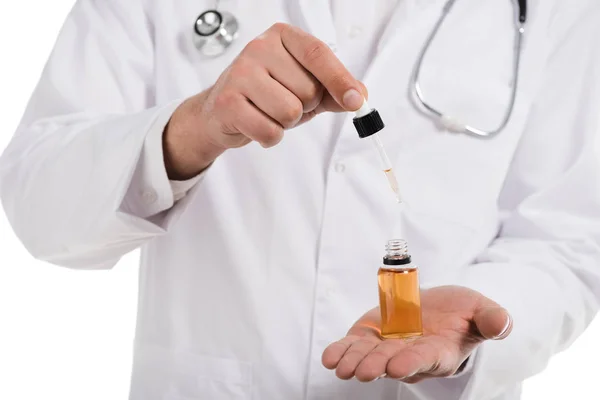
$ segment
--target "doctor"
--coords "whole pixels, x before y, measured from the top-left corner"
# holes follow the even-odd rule
[[[600,30],[600,8],[595,1],[530,1],[528,26],[519,73],[518,93],[510,123],[495,137],[487,140],[445,131],[420,112],[407,94],[413,65],[445,2],[440,0],[314,1],[296,0],[222,1],[219,8],[239,18],[239,38],[219,57],[207,57],[194,46],[191,29],[193,18],[215,3],[196,0],[79,0],[69,15],[17,132],[0,160],[0,195],[13,230],[33,256],[52,264],[77,269],[109,269],[126,253],[141,248],[139,309],[130,399],[139,400],[297,399],[518,400],[521,381],[541,371],[552,355],[575,341],[595,315],[600,297],[600,176],[593,150],[600,106],[600,48],[595,42]],[[431,103],[478,126],[494,126],[501,119],[511,92],[514,12],[512,1],[458,0],[423,62],[420,81]],[[406,239],[415,262],[420,266],[426,337],[408,345],[394,341],[380,342],[372,327],[377,323],[377,272],[385,242],[396,235]],[[350,118],[366,96],[388,125],[381,134],[409,207],[399,213],[371,146],[357,137]]]

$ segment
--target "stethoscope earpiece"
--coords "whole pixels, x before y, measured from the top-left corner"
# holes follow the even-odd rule
[[[226,50],[237,37],[239,28],[237,20],[233,15],[227,12],[220,12],[216,10],[206,10],[196,20],[194,24],[194,43],[197,49],[205,56],[212,57],[223,54]]]

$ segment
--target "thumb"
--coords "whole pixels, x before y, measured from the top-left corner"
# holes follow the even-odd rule
[[[473,319],[479,332],[485,339],[492,340],[501,340],[506,338],[511,333],[513,324],[511,315],[503,308],[497,305],[487,305],[476,310]]]
[[[324,112],[342,112],[347,111],[330,93],[326,91],[321,101],[314,111],[315,116]],[[365,100],[368,100],[368,91],[366,87],[362,82],[358,81],[360,87],[360,91],[359,93],[361,98],[360,103]]]

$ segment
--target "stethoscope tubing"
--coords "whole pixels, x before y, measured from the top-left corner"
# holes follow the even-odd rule
[[[527,18],[527,9],[526,0],[518,0],[518,13],[515,24],[514,55],[513,53],[511,92],[508,104],[500,125],[493,130],[483,130],[467,124],[462,123],[454,117],[447,115],[432,105],[426,98],[420,84],[419,78],[425,56],[435,38],[438,34],[440,29],[451,10],[456,0],[448,0],[442,10],[441,14],[428,37],[417,58],[411,79],[411,86],[412,94],[426,112],[435,119],[440,121],[444,127],[452,131],[465,133],[482,138],[489,138],[493,137],[506,128],[512,116],[515,106],[519,83],[519,76],[523,39],[525,32],[525,25]]]
[[[433,42],[439,33],[440,29],[457,0],[447,0],[436,23],[427,38],[419,53],[411,76],[410,87],[411,91],[410,95],[418,102],[417,106],[426,114],[435,120],[439,121],[446,129],[459,133],[464,133],[483,138],[492,138],[507,127],[514,111],[519,84],[519,76],[521,57],[528,11],[526,0],[512,0],[516,5],[514,51],[512,65],[512,72],[513,76],[511,84],[512,88],[507,107],[499,126],[492,130],[483,130],[462,122],[458,119],[444,113],[429,102],[423,92],[420,82],[420,75],[425,57]],[[232,33],[226,26],[224,14],[218,10],[221,0],[215,0],[214,8],[205,11],[196,19],[193,33],[203,40],[214,39],[220,43],[225,51],[237,36],[238,30],[237,19],[228,13],[227,18],[235,22]],[[199,23],[210,14],[218,19],[212,31],[202,32],[198,30]],[[204,50],[199,47],[200,52]]]

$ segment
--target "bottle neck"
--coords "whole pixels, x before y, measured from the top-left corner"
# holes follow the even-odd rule
[[[383,259],[384,268],[397,269],[410,269],[415,267],[410,263],[412,262],[410,254],[408,252],[408,247],[406,241],[399,239],[392,239],[387,242],[386,247],[386,253]]]

